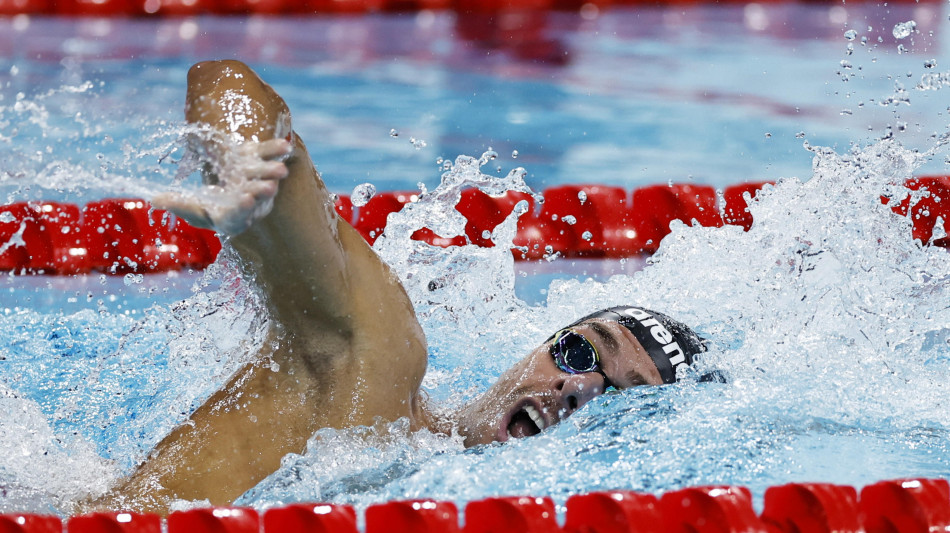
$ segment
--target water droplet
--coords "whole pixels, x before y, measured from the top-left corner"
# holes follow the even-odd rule
[[[912,20],[905,22],[899,23],[894,26],[892,32],[895,38],[900,39],[906,38],[912,34],[916,29],[916,22]]]
[[[936,59],[929,59],[924,62],[924,67],[929,69],[933,69],[937,66],[937,62]]]
[[[134,284],[141,284],[144,280],[144,275],[140,274],[136,274],[128,273],[123,278],[123,282],[126,286],[130,286]]]
[[[840,66],[845,69],[851,69],[852,65],[849,61],[845,60],[841,60],[840,62]]]
[[[491,238],[492,235],[490,230],[484,230],[481,235],[483,239],[487,240]]]
[[[517,158],[519,154],[518,150],[513,150],[511,156],[514,160],[515,159]]]
[[[364,183],[356,186],[351,193],[351,200],[353,205],[357,207],[364,206],[376,193],[376,189],[374,185],[370,183]]]
[[[391,129],[389,133],[390,136],[395,138],[399,136],[399,132],[395,129]]]
[[[907,51],[906,47],[902,44],[899,44],[897,48],[897,50],[898,54],[902,54],[906,52]]]
[[[857,32],[855,30],[851,29],[847,30],[844,34],[845,40],[846,38],[849,42],[850,41],[854,40],[857,36]]]
[[[5,223],[10,223],[15,221],[16,220],[14,215],[8,211],[3,211],[5,212],[0,213],[0,222]]]
[[[513,210],[516,214],[521,215],[527,212],[529,208],[529,203],[525,200],[520,200],[515,206]]]
[[[585,231],[584,233],[583,231],[582,238],[586,241],[590,241],[592,238],[592,233],[589,231]]]
[[[768,139],[770,139],[772,136],[772,134],[768,132],[765,133],[765,138]]]
[[[579,191],[577,195],[578,198],[582,206],[586,201],[587,201],[588,197],[585,191]]]
[[[839,114],[843,116],[849,116],[853,114],[853,111],[850,109],[842,109]]]
[[[487,151],[482,154],[478,162],[479,166],[483,166],[489,162],[496,159],[498,155],[490,146]]]
[[[800,131],[794,136],[799,139],[800,139],[804,138],[806,134],[805,133],[804,131]]]
[[[567,224],[569,225],[573,225],[577,222],[576,218],[572,215],[567,215],[561,218],[561,220]]]

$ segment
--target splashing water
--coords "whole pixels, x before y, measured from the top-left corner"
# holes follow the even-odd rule
[[[910,219],[896,215],[880,201],[922,197],[900,185],[926,158],[938,158],[947,138],[923,155],[888,139],[843,153],[813,147],[814,172],[810,179],[784,179],[759,194],[749,207],[757,221],[748,233],[737,227],[703,228],[677,223],[642,273],[599,281],[581,279],[554,282],[541,305],[519,301],[510,247],[520,209],[491,232],[496,248],[434,248],[408,237],[423,226],[444,237],[463,234],[464,221],[453,207],[465,187],[477,187],[490,194],[529,190],[521,168],[500,178],[481,172],[498,154],[442,161],[442,184],[394,216],[376,246],[406,286],[430,343],[430,366],[423,387],[448,412],[468,402],[508,367],[557,328],[593,310],[614,304],[636,303],[662,310],[692,325],[711,341],[711,349],[697,364],[696,372],[718,368],[730,377],[724,384],[699,383],[689,375],[674,386],[641,388],[602,396],[562,423],[532,438],[464,451],[456,438],[410,431],[404,421],[348,430],[322,429],[312,437],[305,452],[285,457],[282,468],[243,497],[240,503],[264,506],[296,500],[324,500],[364,505],[381,500],[426,497],[463,501],[498,494],[552,495],[561,503],[570,494],[614,487],[660,492],[688,485],[722,483],[745,484],[760,496],[767,485],[808,480],[860,485],[883,478],[950,475],[950,314],[950,270],[946,251],[910,239]],[[183,299],[152,294],[153,279],[118,279],[103,289],[95,277],[69,292],[82,311],[55,302],[38,312],[22,301],[60,288],[41,279],[36,292],[23,292],[24,279],[4,279],[0,313],[0,510],[67,511],[79,498],[104,491],[263,344],[268,323],[256,294],[226,257],[203,275],[179,274],[181,284],[195,286]],[[129,121],[85,109],[111,106],[96,84],[82,82],[0,103],[0,140],[9,155],[0,173],[0,185],[12,187],[9,199],[60,197],[72,202],[126,194],[148,198],[167,187],[193,190],[188,159],[180,167],[188,127],[157,119]],[[946,73],[927,72],[916,89],[932,94],[949,86]],[[909,101],[901,88],[881,104],[896,107]],[[849,31],[843,39],[864,44],[868,37]],[[863,66],[853,57],[849,74]],[[143,139],[136,147],[120,139]]]
[[[305,455],[288,457],[283,468],[244,497],[242,503],[265,505],[300,499],[321,499],[365,505],[379,500],[422,496],[462,501],[498,494],[552,495],[561,501],[572,493],[620,487],[659,492],[693,484],[733,483],[749,485],[759,496],[767,486],[796,480],[823,481],[861,485],[883,478],[913,475],[950,476],[950,414],[942,407],[950,401],[950,269],[946,250],[911,240],[911,221],[881,204],[881,194],[896,202],[912,194],[901,185],[927,157],[887,140],[843,154],[816,147],[811,180],[786,179],[761,192],[749,207],[756,221],[749,233],[737,227],[703,228],[676,223],[647,268],[632,276],[616,276],[605,282],[574,280],[553,283],[545,306],[529,307],[512,296],[507,276],[511,267],[504,243],[489,250],[435,250],[403,238],[419,227],[460,228],[450,209],[460,186],[486,183],[473,158],[459,158],[438,189],[391,220],[386,239],[377,249],[393,264],[408,288],[433,347],[427,390],[451,409],[460,406],[554,329],[598,308],[632,302],[667,312],[695,326],[713,345],[695,366],[696,374],[716,368],[730,376],[726,384],[701,383],[689,378],[673,386],[634,389],[598,398],[562,424],[529,439],[464,452],[454,440],[409,434],[398,423],[385,430],[324,431],[313,438]],[[372,457],[344,451],[368,431]],[[435,275],[444,282],[436,292],[426,288]]]

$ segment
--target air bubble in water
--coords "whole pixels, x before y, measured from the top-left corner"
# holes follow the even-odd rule
[[[855,30],[851,29],[849,30],[848,30],[844,33],[844,37],[849,41],[853,41],[857,36],[857,32]]]
[[[351,193],[351,200],[353,205],[359,207],[364,206],[376,193],[376,189],[374,185],[370,183],[364,183],[356,186]]]
[[[905,22],[899,23],[894,26],[892,32],[895,38],[899,39],[903,39],[911,35],[916,29],[916,22],[912,20]]]

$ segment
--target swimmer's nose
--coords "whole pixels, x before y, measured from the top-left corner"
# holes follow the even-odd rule
[[[559,418],[564,419],[592,399],[604,392],[605,385],[603,376],[595,372],[583,373],[563,376],[556,384],[556,388],[559,394]]]

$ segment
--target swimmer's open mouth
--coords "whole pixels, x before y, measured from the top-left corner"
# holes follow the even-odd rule
[[[535,404],[531,401],[527,401],[513,412],[509,417],[509,421],[506,427],[507,438],[522,438],[536,435],[550,425],[542,416],[540,406]]]

